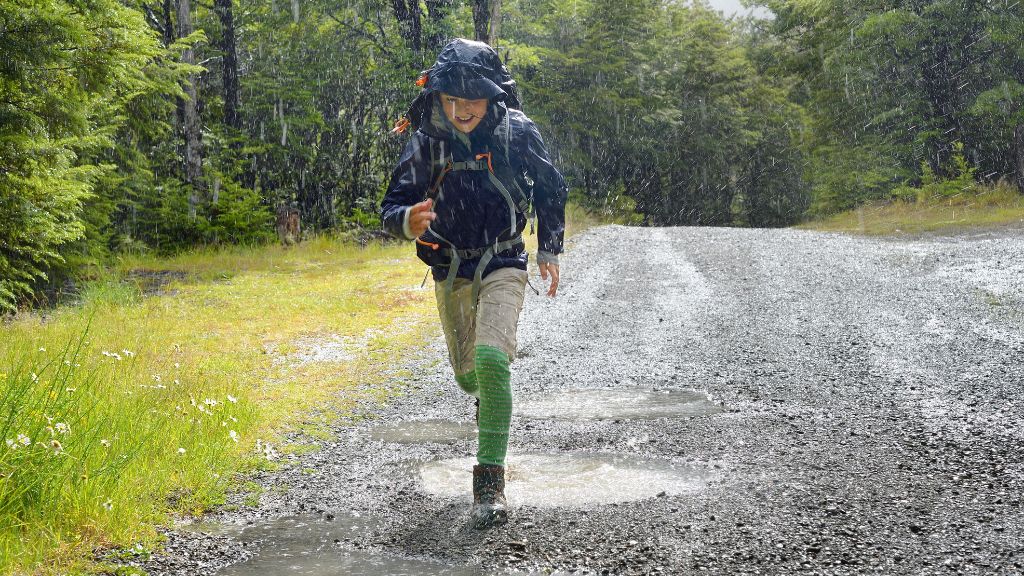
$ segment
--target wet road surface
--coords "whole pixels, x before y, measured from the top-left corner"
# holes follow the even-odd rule
[[[453,383],[440,340],[393,377],[406,391],[388,406],[364,406],[363,420],[340,423],[319,451],[299,457],[280,471],[255,476],[265,488],[259,508],[214,515],[223,527],[169,533],[168,553],[143,564],[153,574],[211,574],[231,563],[221,574],[356,574],[359,561],[373,574],[1019,574],[1024,567],[1024,231],[906,240],[877,240],[791,230],[643,229],[612,226],[578,235],[562,259],[563,285],[558,299],[529,296],[520,326],[520,357],[512,366],[516,406],[510,452],[510,524],[482,533],[468,527],[469,474],[458,472],[474,452],[471,401]],[[299,519],[308,537],[277,537],[273,527]]]

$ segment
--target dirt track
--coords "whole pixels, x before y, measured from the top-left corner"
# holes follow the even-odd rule
[[[383,422],[433,419],[468,422],[471,404],[453,384],[438,341],[411,366],[416,376],[395,375],[408,392],[386,407],[366,406],[373,418],[337,427],[334,439],[282,470],[255,479],[268,488],[259,507],[218,517],[235,525],[295,514],[334,528],[314,529],[318,561],[342,575],[352,557],[429,560],[390,573],[487,574],[513,569],[527,573],[706,574],[1011,574],[1024,572],[1024,232],[1016,231],[911,240],[875,240],[790,230],[602,228],[577,236],[562,261],[563,289],[554,301],[529,295],[520,330],[521,358],[512,365],[516,402],[536,404],[566,389],[704,390],[721,409],[703,415],[665,418],[514,418],[512,454],[627,456],[625,462],[658,463],[694,474],[694,486],[628,502],[572,507],[514,505],[509,526],[481,534],[467,527],[465,500],[426,493],[419,471],[424,462],[472,455],[474,443],[466,438],[450,443],[400,444],[374,439],[373,427]],[[251,537],[238,544],[237,530],[210,536],[184,530],[169,535],[168,554],[141,563],[152,574],[200,574],[257,554],[259,559],[281,554],[280,536]],[[275,573],[237,565],[232,573]]]

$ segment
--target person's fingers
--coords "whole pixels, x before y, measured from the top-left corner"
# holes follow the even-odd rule
[[[410,209],[410,219],[415,216],[419,214],[432,213],[433,199],[429,199],[422,202],[412,205]]]
[[[433,222],[436,218],[436,213],[432,212],[422,212],[410,215],[410,224],[416,223],[417,224]]]

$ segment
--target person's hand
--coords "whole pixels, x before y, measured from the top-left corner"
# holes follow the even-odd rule
[[[550,284],[546,295],[553,298],[556,294],[559,283],[559,265],[554,263],[539,264],[540,273],[542,280],[547,281],[550,275]]]
[[[431,198],[410,207],[409,220],[409,230],[413,237],[417,238],[423,234],[427,229],[431,222],[435,220],[437,216],[432,210],[433,202]]]

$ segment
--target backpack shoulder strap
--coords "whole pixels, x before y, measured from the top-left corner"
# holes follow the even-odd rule
[[[440,188],[446,174],[451,170],[450,153],[444,141],[434,138],[429,138],[430,168],[430,181],[431,183],[426,192],[425,197],[431,199],[436,199],[440,191]]]

